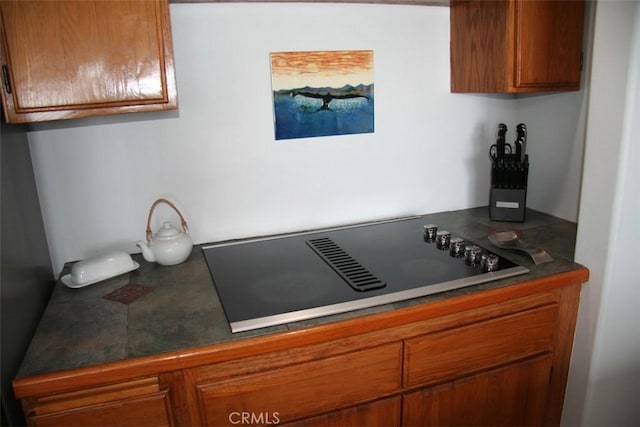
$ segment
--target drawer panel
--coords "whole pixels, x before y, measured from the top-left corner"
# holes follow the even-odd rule
[[[156,427],[173,426],[171,412],[167,392],[163,391],[149,395],[114,401],[66,410],[61,412],[29,417],[30,424],[39,427],[102,426],[108,427],[117,426]]]
[[[257,419],[277,418],[281,422],[304,416],[309,416],[380,396],[399,389],[401,384],[402,344],[398,342],[315,361],[285,367],[216,383],[202,384],[197,386],[202,417],[207,425],[232,425],[237,414],[249,414]]]
[[[403,382],[406,387],[432,383],[457,377],[531,355],[552,350],[555,326],[558,313],[558,304],[546,306],[470,325],[406,340],[404,360],[405,366]]]
[[[95,387],[43,397],[38,398],[35,408],[33,410],[34,414],[39,415],[85,407],[147,395],[155,394],[161,391],[157,376],[124,382]]]

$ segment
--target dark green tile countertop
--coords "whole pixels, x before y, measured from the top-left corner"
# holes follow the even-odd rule
[[[531,270],[528,274],[382,306],[235,334],[231,333],[212,281],[200,246],[194,247],[190,258],[180,265],[167,267],[144,261],[139,254],[133,256],[141,267],[130,273],[83,288],[71,289],[58,282],[17,376],[23,377],[181,350],[283,331],[312,327],[319,324],[426,303],[512,284],[582,268],[572,261],[575,243],[576,224],[532,210],[527,211],[526,221],[522,223],[496,222],[488,219],[488,207],[424,215],[424,223],[433,223],[458,235],[474,241]],[[526,254],[510,250],[499,250],[491,245],[486,237],[491,230],[517,230],[524,241],[543,248],[554,258],[553,262],[536,266]],[[137,284],[148,288],[148,293],[128,304],[106,299],[106,295],[128,284]],[[63,270],[65,274],[70,271],[72,263],[68,263]]]

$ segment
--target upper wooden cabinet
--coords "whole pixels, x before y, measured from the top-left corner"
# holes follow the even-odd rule
[[[3,76],[2,100],[5,117],[8,123],[31,122],[133,112],[177,109],[177,102],[168,0],[81,0],[37,1],[3,0],[0,4],[2,42],[0,48]]]
[[[451,91],[475,93],[511,93],[580,90],[585,1],[579,0],[452,0],[450,12],[451,30]]]

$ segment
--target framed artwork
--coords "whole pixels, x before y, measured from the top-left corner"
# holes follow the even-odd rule
[[[374,132],[374,103],[373,50],[346,50],[344,51],[319,51],[271,53],[272,86],[274,107],[275,135],[276,140]]]

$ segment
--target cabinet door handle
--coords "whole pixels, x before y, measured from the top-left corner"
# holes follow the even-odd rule
[[[2,66],[3,81],[5,88],[6,92],[10,94],[12,93],[11,89],[11,85],[10,83],[8,67],[5,65]]]

